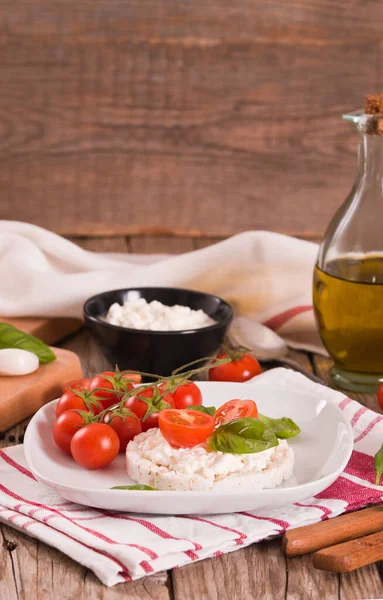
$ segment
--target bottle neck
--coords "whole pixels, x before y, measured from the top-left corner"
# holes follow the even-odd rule
[[[359,160],[359,178],[361,183],[365,186],[378,188],[381,194],[383,193],[383,135],[373,135],[364,133],[360,133]]]

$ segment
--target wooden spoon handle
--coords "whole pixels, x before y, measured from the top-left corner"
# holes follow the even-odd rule
[[[383,530],[383,504],[375,507],[344,515],[315,524],[287,531],[283,538],[283,547],[286,555],[291,556],[300,555],[319,550],[323,548],[382,530]]]
[[[356,539],[321,550],[313,555],[313,564],[315,568],[328,571],[340,573],[348,572],[383,559],[383,532],[379,532],[371,535]]]

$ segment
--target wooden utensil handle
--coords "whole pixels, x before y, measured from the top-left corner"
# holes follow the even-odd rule
[[[307,553],[319,550],[323,548],[382,530],[383,530],[383,504],[379,506],[344,515],[315,524],[287,531],[283,539],[283,545],[284,551],[287,556],[301,555]]]
[[[340,573],[348,572],[383,559],[383,532],[380,532],[323,549],[313,555],[313,566],[318,569]]]

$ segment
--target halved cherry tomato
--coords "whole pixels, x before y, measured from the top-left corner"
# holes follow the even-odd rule
[[[106,371],[93,377],[89,385],[89,390],[95,390],[94,394],[99,397],[104,409],[108,408],[121,400],[123,394],[115,392],[126,392],[133,389],[133,383],[140,383],[142,377],[138,374],[132,373],[120,373],[117,369],[115,372],[111,371]],[[102,390],[96,390],[96,388],[105,388]]]
[[[207,414],[197,411],[191,410],[167,409],[160,412],[158,416],[159,427],[164,438],[174,447],[192,447],[204,442],[212,434],[215,424],[214,418]]]
[[[201,392],[199,388],[195,383],[190,381],[186,381],[186,382],[178,386],[172,393],[173,399],[174,397],[175,408],[179,409],[183,409],[191,406],[195,406],[202,405],[202,396]]]
[[[223,353],[218,355],[217,359],[232,358],[232,362],[227,363],[216,367],[212,367],[209,371],[209,381],[221,381],[244,382],[263,372],[257,359],[251,355],[247,353],[239,351],[234,351],[231,353]]]
[[[247,400],[233,399],[222,405],[216,412],[214,416],[216,427],[232,420],[250,417],[254,418],[258,418],[258,411],[256,403],[252,400]]]
[[[63,394],[56,405],[56,418],[65,411],[74,409],[89,412],[87,401],[93,414],[99,414],[102,410],[102,406],[98,399],[92,394],[86,390],[76,390],[72,391],[67,390]]]
[[[92,379],[93,378],[80,378],[82,379],[78,379],[72,380],[63,386],[64,390],[64,391],[71,390],[79,390],[83,389],[87,390],[89,389],[88,387]]]
[[[53,427],[53,437],[58,447],[67,454],[71,455],[70,446],[73,435],[82,427],[85,425],[86,421],[83,415],[82,415],[76,410],[68,410],[59,415]]]
[[[130,410],[138,416],[142,423],[142,431],[146,431],[151,428],[158,427],[158,414],[165,409],[174,408],[174,400],[171,394],[166,394],[162,399],[161,397],[166,391],[163,384],[158,385],[160,386],[154,386],[142,391],[138,391],[137,395],[129,397],[124,404],[124,407]]]
[[[97,469],[104,467],[111,463],[119,453],[120,445],[119,438],[116,432],[110,426],[103,423],[93,423],[84,426],[73,435],[71,442],[71,454],[78,464],[90,470]]]
[[[142,432],[142,427],[140,419],[132,412],[126,409],[123,409],[119,411],[106,413],[104,417],[104,423],[110,426],[118,435],[120,442],[120,453],[125,452],[127,444],[138,434]]]

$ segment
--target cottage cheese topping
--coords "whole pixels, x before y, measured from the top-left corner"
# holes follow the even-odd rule
[[[146,484],[161,490],[189,490],[234,489],[252,490],[275,487],[292,475],[294,460],[293,452],[285,440],[280,440],[277,447],[259,453],[238,455],[212,451],[207,446],[201,445],[190,448],[174,448],[164,439],[159,429],[153,428],[137,436],[128,444],[126,452],[127,472],[131,478],[141,484]]]
[[[106,316],[106,321],[114,325],[132,328],[141,330],[164,331],[176,331],[206,327],[215,323],[203,310],[193,310],[186,306],[177,305],[171,306],[167,306],[155,300],[149,303],[143,298],[132,300],[128,300],[122,306],[116,302],[110,307]]]

